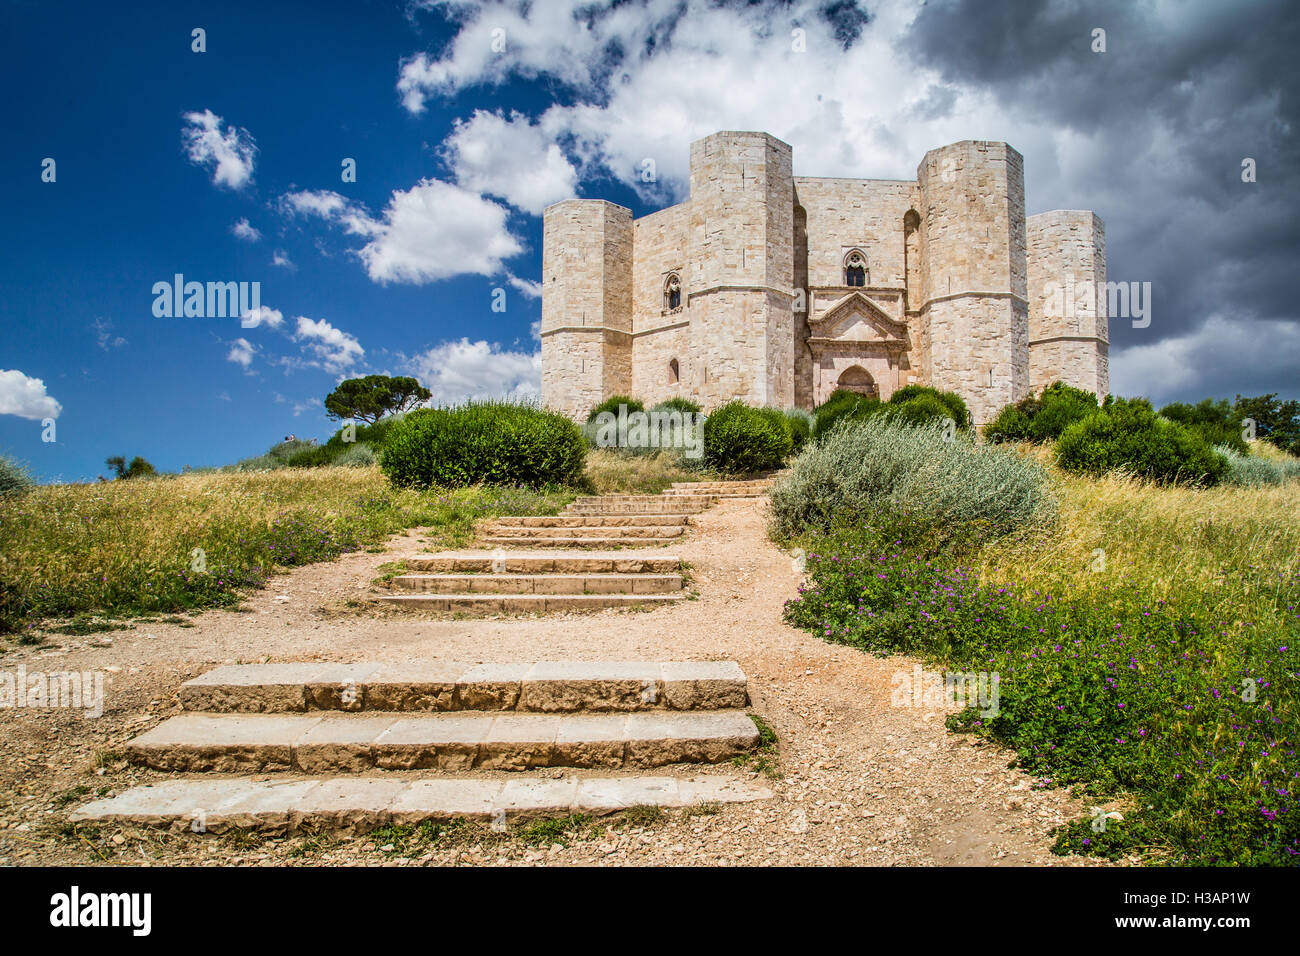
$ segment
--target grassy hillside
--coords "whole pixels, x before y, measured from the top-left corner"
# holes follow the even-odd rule
[[[120,617],[234,604],[242,589],[258,587],[279,570],[378,546],[391,533],[415,526],[426,526],[437,541],[452,546],[469,540],[475,519],[496,515],[555,513],[574,496],[569,491],[538,492],[507,488],[469,488],[423,492],[393,489],[374,466],[193,474],[84,485],[40,486],[20,496],[0,499],[0,629],[20,638],[35,631],[42,618],[61,618]]]

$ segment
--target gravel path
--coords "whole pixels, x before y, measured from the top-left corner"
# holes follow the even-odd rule
[[[384,554],[361,554],[293,571],[247,599],[243,611],[207,611],[188,626],[153,623],[89,638],[57,637],[41,648],[9,648],[0,658],[0,671],[107,670],[109,678],[104,716],[91,720],[66,710],[0,709],[0,864],[115,863],[511,863],[989,865],[1078,865],[1049,853],[1051,828],[1086,810],[1064,791],[1034,789],[1032,778],[1007,768],[1011,753],[945,731],[942,712],[890,705],[893,676],[917,663],[906,657],[880,659],[822,641],[781,623],[782,604],[796,593],[800,577],[790,558],[764,536],[764,502],[732,499],[696,517],[697,527],[681,544],[665,550],[688,562],[699,597],[664,608],[529,618],[442,619],[357,606],[381,564],[427,549],[418,532],[396,537]],[[768,720],[779,737],[770,802],[727,807],[712,816],[672,812],[642,826],[619,821],[551,846],[496,839],[419,848],[408,855],[361,836],[306,845],[301,839],[256,841],[125,828],[95,835],[61,826],[66,813],[89,797],[57,799],[74,788],[115,792],[160,775],[124,764],[115,754],[125,741],[177,711],[177,685],[218,663],[269,660],[410,660],[433,658],[470,662],[557,659],[735,659],[748,674],[754,711]],[[712,772],[742,774],[747,771],[724,766]]]

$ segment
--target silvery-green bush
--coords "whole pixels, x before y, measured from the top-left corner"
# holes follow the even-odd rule
[[[1214,450],[1228,461],[1228,470],[1221,480],[1226,484],[1245,487],[1260,487],[1281,485],[1290,480],[1300,479],[1300,461],[1292,461],[1280,462],[1253,455],[1242,455],[1228,445],[1217,445]]]
[[[4,456],[0,456],[0,496],[20,494],[32,486],[33,480],[25,467],[17,461]]]
[[[770,495],[773,532],[781,538],[846,525],[868,525],[886,529],[906,523],[910,531],[982,530],[996,535],[1021,527],[1051,524],[1058,510],[1048,471],[1039,463],[1005,448],[977,445],[942,422],[912,425],[883,418],[861,428],[849,422],[838,425],[797,458],[789,475],[777,483]]]
[[[378,456],[374,448],[369,443],[359,442],[354,444],[333,460],[332,464],[338,466],[361,467],[373,464],[378,461]]]

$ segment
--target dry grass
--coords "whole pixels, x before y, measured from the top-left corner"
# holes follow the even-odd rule
[[[684,468],[677,454],[663,452],[641,455],[623,454],[613,449],[591,448],[588,452],[585,474],[595,494],[615,494],[619,493],[658,494],[675,481],[698,480],[705,476],[701,471]]]
[[[553,513],[572,497],[571,493],[477,488],[422,492],[392,488],[375,466],[194,474],[96,484],[39,486],[19,497],[0,500],[0,627],[30,629],[35,618],[81,614],[137,614],[233,603],[240,588],[256,586],[277,569],[333,558],[346,552],[379,545],[391,533],[413,526],[427,526],[442,543],[454,545],[469,539],[475,518],[496,514]]]
[[[1109,475],[1097,480],[1068,475],[1054,468],[1060,499],[1060,524],[1053,534],[1034,539],[994,543],[982,550],[977,567],[986,580],[1020,581],[1051,594],[1091,595],[1124,579],[1155,597],[1177,605],[1184,594],[1213,595],[1226,620],[1238,620],[1258,609],[1257,600],[1300,575],[1300,484],[1263,488],[1217,487],[1208,489],[1162,486],[1124,475]],[[1050,450],[1029,449],[1025,453],[1050,461]]]

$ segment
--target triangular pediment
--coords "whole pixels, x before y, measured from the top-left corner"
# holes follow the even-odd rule
[[[812,334],[819,338],[849,341],[876,342],[884,341],[906,342],[906,325],[894,319],[862,293],[855,291],[839,300],[820,316],[810,321]]]

